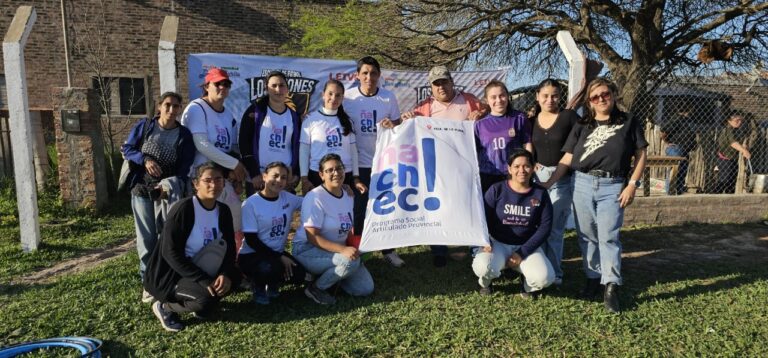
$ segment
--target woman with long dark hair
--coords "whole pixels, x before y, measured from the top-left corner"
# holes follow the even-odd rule
[[[632,203],[646,163],[646,148],[648,144],[645,138],[641,121],[628,115],[617,107],[618,88],[614,83],[604,78],[598,78],[588,83],[585,104],[586,110],[585,117],[573,129],[563,148],[565,153],[555,172],[544,186],[550,187],[570,169],[575,170],[575,179],[573,199],[578,236],[588,283],[581,295],[591,300],[599,293],[601,284],[605,287],[603,297],[605,307],[610,312],[616,313],[620,311],[618,290],[623,281],[621,273],[621,253],[620,230],[623,224],[624,209]]]
[[[250,185],[246,186],[248,195],[263,188],[264,183],[262,173],[267,165],[273,162],[283,162],[290,170],[287,186],[288,190],[292,190],[298,182],[299,158],[300,119],[298,113],[286,104],[287,98],[289,92],[286,77],[281,71],[271,71],[266,78],[266,86],[267,94],[253,101],[243,115],[240,126],[239,139],[241,159],[249,174],[253,190]]]
[[[546,79],[539,84],[536,91],[536,102],[532,115],[532,141],[536,165],[535,179],[540,183],[547,182],[556,169],[564,154],[562,149],[572,129],[580,118],[576,112],[569,110],[560,110],[562,91],[560,83],[553,79]],[[563,272],[561,266],[563,247],[563,237],[566,224],[571,212],[573,189],[572,176],[567,172],[562,178],[548,188],[549,196],[553,206],[552,227],[550,234],[542,247],[553,267],[556,277],[554,285],[562,284]]]
[[[157,114],[152,118],[144,118],[133,127],[126,141],[121,147],[124,158],[128,161],[131,170],[128,182],[131,194],[131,205],[134,217],[138,253],[140,261],[140,276],[144,278],[149,255],[156,245],[161,228],[157,226],[157,217],[161,208],[159,201],[164,198],[184,198],[189,172],[196,152],[190,131],[178,122],[177,118],[181,112],[182,97],[174,92],[167,92],[162,94],[158,100]],[[152,298],[145,290],[142,295],[142,301],[149,303]]]
[[[367,187],[359,180],[358,154],[355,135],[349,115],[344,110],[342,103],[344,95],[344,87],[340,81],[330,79],[323,88],[323,105],[319,110],[312,113],[306,118],[302,125],[302,131],[300,139],[300,166],[302,190],[305,194],[323,182],[319,172],[319,162],[326,154],[337,154],[343,163],[349,163],[348,171],[345,175],[345,185],[354,186],[359,192],[367,192]]]

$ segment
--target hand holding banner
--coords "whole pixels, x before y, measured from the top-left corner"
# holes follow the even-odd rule
[[[482,204],[477,156],[475,149],[473,123],[469,121],[457,121],[423,117],[416,117],[392,129],[387,130],[380,128],[373,164],[369,199],[360,250],[364,252],[415,245],[454,245],[487,246],[489,242]]]

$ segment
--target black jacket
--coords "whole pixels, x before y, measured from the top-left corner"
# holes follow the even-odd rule
[[[157,244],[151,254],[144,277],[144,288],[157,299],[163,302],[172,301],[175,286],[181,278],[187,278],[198,282],[201,286],[208,287],[216,277],[210,277],[193,263],[191,259],[185,256],[185,246],[195,222],[194,211],[194,203],[191,196],[180,200],[172,206],[168,215],[168,219]],[[219,210],[219,225],[223,238],[227,243],[227,250],[219,273],[224,275],[234,282],[239,281],[240,274],[235,265],[235,246],[232,216],[228,207],[222,203],[216,202]]]

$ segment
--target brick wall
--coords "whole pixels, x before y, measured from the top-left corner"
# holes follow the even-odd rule
[[[187,99],[187,54],[208,52],[259,55],[278,55],[280,46],[296,35],[289,28],[290,21],[298,14],[298,8],[308,8],[314,11],[329,11],[344,1],[289,1],[285,0],[261,1],[231,1],[222,7],[221,2],[193,0],[180,1],[158,0],[136,1],[108,0],[67,0],[70,22],[70,46],[73,87],[91,87],[91,77],[95,72],[73,43],[91,43],[90,48],[105,49],[104,61],[104,76],[150,76],[151,98],[159,95],[157,49],[160,30],[165,15],[176,15],[180,20],[176,49],[181,93]],[[59,1],[43,0],[3,0],[0,6],[0,30],[4,35],[18,7],[22,5],[33,5],[37,12],[37,18],[25,50],[27,76],[29,80],[29,101],[31,109],[51,109],[51,87],[67,87]],[[91,25],[84,25],[85,19],[89,20]],[[101,39],[101,46],[94,45]]]
[[[646,197],[637,197],[634,202],[625,212],[624,225],[673,225],[692,222],[703,223],[734,223],[755,222],[768,219],[768,194],[719,195],[713,194],[700,194],[696,195]]]

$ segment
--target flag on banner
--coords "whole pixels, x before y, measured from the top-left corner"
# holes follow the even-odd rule
[[[369,200],[360,250],[364,252],[415,245],[453,245],[484,246],[489,244],[479,177],[479,170],[474,140],[473,121],[457,121],[423,117],[415,117],[390,130],[379,129],[376,151],[373,161]]]

